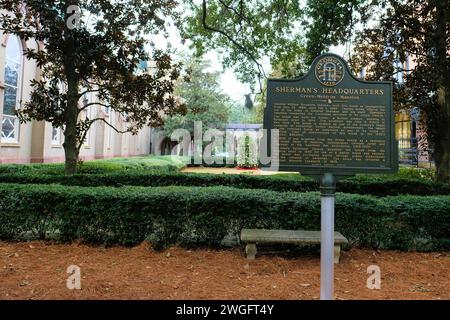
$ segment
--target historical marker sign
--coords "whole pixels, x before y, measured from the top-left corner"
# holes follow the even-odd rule
[[[352,175],[358,173],[392,173],[398,169],[397,149],[394,133],[394,116],[392,106],[392,83],[380,81],[372,82],[360,80],[354,77],[347,64],[341,57],[333,54],[324,54],[315,59],[308,73],[302,78],[293,80],[279,79],[268,79],[267,102],[264,119],[264,128],[268,129],[268,152],[272,157],[272,161],[278,157],[279,171],[294,171],[306,174],[317,175],[327,172],[336,175]],[[278,129],[279,139],[278,151],[270,144],[270,129]]]

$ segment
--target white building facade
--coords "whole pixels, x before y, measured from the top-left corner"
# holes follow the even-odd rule
[[[41,80],[41,73],[35,61],[26,59],[23,53],[26,48],[36,48],[37,43],[31,40],[26,42],[13,35],[0,33],[0,114],[1,128],[0,151],[0,163],[36,163],[59,162],[64,161],[64,150],[62,145],[64,141],[64,136],[61,128],[53,128],[50,122],[34,121],[20,124],[15,113],[30,97],[32,91],[31,80]],[[80,151],[80,158],[86,160],[143,155],[149,154],[151,133],[150,127],[145,127],[136,135],[118,133],[102,121],[97,121],[92,126],[87,135],[86,140]],[[119,130],[125,129],[124,119],[121,114],[116,113],[109,108],[94,105],[87,108],[81,116],[90,118],[101,117]],[[85,96],[83,103],[94,102],[96,98],[95,93]]]

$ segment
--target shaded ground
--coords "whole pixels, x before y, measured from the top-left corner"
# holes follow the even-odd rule
[[[116,247],[108,249],[75,244],[65,245],[40,242],[16,243],[0,242],[0,299],[317,299],[319,295],[320,273],[318,255],[278,256],[274,254],[265,254],[252,261],[246,260],[241,249],[223,250],[188,250],[173,248],[160,252],[155,252],[146,244],[131,248]],[[342,253],[341,263],[335,267],[335,290],[337,299],[450,299],[450,257],[448,253],[410,253],[353,249]],[[66,288],[67,270],[68,265],[78,265],[81,269],[81,290],[70,290]],[[381,269],[381,290],[371,290],[366,287],[368,265],[378,265]]]

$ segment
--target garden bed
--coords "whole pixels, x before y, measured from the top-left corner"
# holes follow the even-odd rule
[[[315,253],[267,253],[252,261],[245,260],[242,248],[228,250],[209,250],[205,249],[187,250],[174,247],[163,251],[155,251],[145,244],[132,248],[115,247],[107,249],[76,244],[64,245],[33,241],[24,243],[10,243],[0,242],[0,299],[319,299],[320,278],[319,255]],[[335,266],[335,299],[450,299],[450,274],[450,259],[448,253],[431,252],[423,253],[353,249],[342,254],[341,263]],[[81,271],[81,290],[70,290],[65,286],[68,275],[65,270],[71,265],[78,265]],[[370,265],[378,265],[381,270],[381,290],[370,290],[366,286],[368,276],[366,268]]]

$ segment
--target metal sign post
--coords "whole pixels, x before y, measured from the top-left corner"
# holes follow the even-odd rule
[[[322,178],[321,183],[321,256],[320,299],[323,300],[332,300],[334,295],[334,217],[336,181],[335,176],[331,173],[325,173]]]

